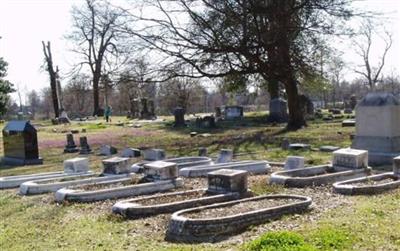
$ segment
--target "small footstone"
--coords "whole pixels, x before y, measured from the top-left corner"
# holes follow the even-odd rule
[[[122,157],[131,158],[140,157],[141,155],[141,153],[139,149],[131,148],[126,148],[122,151],[121,156]]]
[[[334,152],[333,153],[333,166],[337,166],[351,168],[357,169],[358,168],[367,168],[368,166],[368,151],[355,149],[346,148],[344,149],[340,149]]]
[[[304,157],[298,156],[287,156],[285,164],[284,169],[287,170],[297,169],[304,168]]]
[[[64,168],[64,172],[67,173],[89,172],[89,162],[88,158],[84,158],[79,157],[75,158],[66,160],[63,162]]]
[[[148,149],[141,151],[143,152],[144,160],[154,161],[161,160],[165,159],[165,151],[162,149]]]
[[[102,161],[104,170],[103,169],[103,173],[108,174],[118,174],[129,173],[130,171],[130,162],[129,158],[115,157],[111,157],[113,158],[106,159]]]
[[[229,149],[221,149],[218,157],[216,161],[216,163],[227,163],[232,161],[233,157],[233,151]]]
[[[200,147],[198,150],[198,156],[207,156],[208,154],[207,148],[205,147]]]
[[[242,193],[247,192],[247,184],[248,172],[243,170],[220,169],[220,170],[215,171],[208,173],[208,188],[207,192],[212,193],[221,193],[238,192]]]
[[[155,161],[144,165],[144,172],[146,179],[153,180],[163,180],[174,179],[178,177],[178,169],[176,163],[169,162],[163,161]]]
[[[100,148],[100,155],[107,156],[109,156],[117,153],[117,149],[115,147],[108,145],[102,145]]]

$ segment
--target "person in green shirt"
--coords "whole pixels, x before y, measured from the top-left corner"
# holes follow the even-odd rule
[[[105,109],[104,116],[105,116],[106,122],[111,122],[111,118],[110,118],[112,113],[112,109],[111,106],[108,105]]]

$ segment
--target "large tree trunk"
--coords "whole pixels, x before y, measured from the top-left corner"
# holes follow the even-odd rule
[[[100,108],[99,99],[99,90],[100,74],[94,74],[93,81],[93,100],[94,108],[93,115],[100,115],[99,112]]]
[[[287,78],[284,82],[288,100],[289,118],[287,126],[288,131],[289,130],[296,130],[301,128],[304,126],[306,126],[306,122],[301,107],[299,103],[299,98],[297,86],[296,81],[294,78]]]
[[[43,40],[42,42],[43,48],[43,50],[47,64],[47,68],[50,78],[50,83],[52,98],[53,105],[55,117],[59,117],[59,102],[57,92],[57,74],[55,70],[54,71],[52,56],[50,44],[48,41],[46,46]]]

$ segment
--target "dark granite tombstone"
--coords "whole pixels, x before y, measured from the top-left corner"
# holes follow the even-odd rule
[[[268,122],[271,122],[284,123],[288,121],[287,104],[288,103],[284,100],[280,98],[276,98],[278,99],[273,99],[270,101],[269,108],[270,109],[268,118]]]
[[[173,113],[175,117],[174,127],[185,127],[186,125],[184,117],[185,113],[185,109],[180,107],[176,107],[178,108],[175,108]]]
[[[215,116],[218,120],[219,119],[223,116],[222,115],[221,107],[215,107]]]
[[[79,150],[76,145],[74,141],[73,134],[71,133],[67,133],[69,134],[66,134],[67,141],[67,145],[65,146],[64,153],[71,153],[78,152]]]
[[[81,146],[80,154],[87,154],[91,153],[92,150],[91,149],[87,141],[87,137],[86,136],[82,136],[81,138],[80,136],[80,148]]]
[[[37,132],[35,128],[31,125],[29,121],[11,121],[4,127],[3,132],[4,156],[2,160],[2,164],[13,165],[29,165],[42,164],[43,162],[42,158],[39,157],[39,153],[37,136]]]

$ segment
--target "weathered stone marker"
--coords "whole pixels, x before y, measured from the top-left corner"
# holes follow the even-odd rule
[[[247,192],[248,185],[247,184],[248,172],[243,170],[220,169],[220,170],[215,171],[208,173],[208,188],[207,192],[212,193],[222,193],[237,192],[242,193]]]
[[[130,158],[140,157],[141,155],[141,153],[139,149],[131,148],[126,148],[122,151],[121,156],[121,157],[125,157]]]
[[[169,162],[163,161],[155,161],[144,165],[144,172],[146,179],[155,180],[163,180],[174,179],[178,177],[178,168],[176,163]]]
[[[399,156],[393,159],[393,171],[394,175],[400,176],[400,156]]]
[[[208,155],[208,151],[206,147],[200,147],[198,150],[198,156],[207,156]]]
[[[359,103],[356,108],[356,133],[351,148],[368,150],[370,165],[385,165],[392,164],[392,159],[400,155],[400,102],[396,97],[389,93],[369,93]]]
[[[89,172],[89,162],[88,158],[77,157],[77,158],[68,159],[63,162],[64,168],[64,172],[67,173]]]
[[[232,161],[233,157],[233,151],[230,149],[221,149],[218,157],[216,161],[216,163],[227,163]]]
[[[162,149],[147,149],[142,151],[143,153],[144,160],[153,161],[161,160],[165,159],[166,155],[164,150]]]
[[[304,168],[304,157],[298,156],[287,156],[285,164],[284,169],[287,170],[297,169]]]
[[[13,165],[30,165],[41,164],[43,163],[43,159],[39,157],[39,152],[37,136],[37,132],[35,128],[31,125],[29,121],[10,121],[4,128],[2,132],[3,134],[4,157],[2,159],[2,164]]]
[[[102,161],[103,165],[103,173],[108,174],[118,174],[129,173],[130,171],[130,160],[129,158],[115,157],[111,157],[113,158],[106,159]]]
[[[224,111],[224,118],[228,120],[233,119],[242,119],[243,117],[243,107],[241,106],[225,106]]]
[[[284,100],[280,98],[275,98],[277,99],[272,99],[269,104],[269,111],[268,122],[272,122],[283,123],[288,121],[287,102]]]
[[[80,154],[87,154],[91,153],[92,150],[91,149],[88,143],[87,138],[86,136],[82,136],[81,138],[80,136],[80,145],[81,149],[80,150]]]
[[[100,155],[107,156],[109,156],[117,153],[117,149],[115,147],[108,145],[102,145],[100,148]]]
[[[356,169],[361,168],[367,168],[368,166],[368,151],[364,150],[361,150],[346,148],[344,149],[340,149],[334,152],[333,153],[333,161],[332,165],[334,166],[338,166],[343,167]]]
[[[174,127],[185,127],[186,125],[184,117],[185,113],[185,109],[180,107],[176,107],[178,108],[175,108],[173,113],[175,118],[174,125]]]

